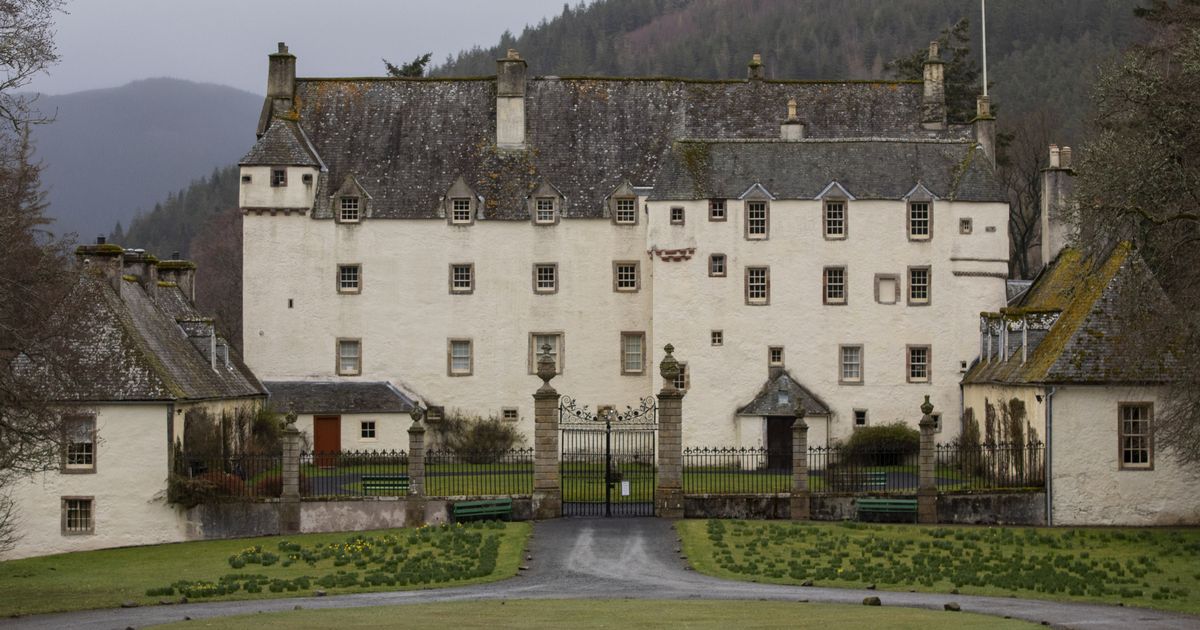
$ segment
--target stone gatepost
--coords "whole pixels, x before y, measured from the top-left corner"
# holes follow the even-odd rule
[[[408,431],[409,441],[408,454],[408,467],[409,489],[405,507],[405,525],[412,527],[424,524],[426,503],[424,486],[425,476],[425,436],[426,430],[421,421],[426,412],[416,403],[410,411],[413,422]]]
[[[810,493],[808,481],[808,444],[807,440],[808,426],[805,421],[805,412],[802,401],[798,401],[795,410],[795,418],[792,430],[792,470],[793,482],[790,501],[790,517],[794,520],[808,520],[810,516]]]
[[[668,343],[664,348],[666,355],[660,365],[660,374],[663,379],[663,385],[658,397],[658,428],[657,485],[655,493],[656,515],[663,518],[684,518],[684,496],[682,486],[682,401],[685,393],[675,387],[675,380],[681,370],[673,354],[674,347]]]
[[[286,423],[283,431],[281,483],[280,522],[280,534],[299,534],[301,527],[300,480],[300,463],[301,435],[295,424],[298,415],[292,410],[286,416]]]
[[[924,524],[935,524],[937,520],[937,491],[935,475],[935,440],[934,435],[936,423],[931,414],[934,408],[926,394],[921,410],[923,415],[920,421],[919,482],[917,493],[918,505],[918,522]]]
[[[533,395],[535,428],[534,437],[534,451],[533,514],[535,519],[559,518],[562,513],[562,495],[559,464],[559,394],[549,383],[556,374],[555,360],[549,353],[551,348],[549,344],[543,344],[537,363],[537,375],[544,383]]]

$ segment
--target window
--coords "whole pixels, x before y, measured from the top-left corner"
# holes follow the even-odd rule
[[[863,349],[861,345],[843,345],[839,347],[839,384],[863,384]]]
[[[768,236],[769,220],[768,211],[768,205],[766,201],[756,200],[746,202],[746,239],[766,239]]]
[[[1120,435],[1120,469],[1153,469],[1152,444],[1152,405],[1148,403],[1124,403],[1119,405]]]
[[[358,339],[337,339],[337,373],[340,375],[357,375],[361,373],[361,341]]]
[[[81,535],[94,533],[94,497],[63,497],[61,505],[62,516],[61,529],[63,535]]]
[[[922,201],[920,202],[910,202],[908,205],[908,218],[909,240],[928,240],[931,236],[931,227],[932,219],[930,202]]]
[[[864,409],[856,409],[853,411],[854,417],[854,427],[863,427],[868,425],[868,412]]]
[[[250,184],[252,181],[252,176],[247,174],[248,175],[242,175],[241,178],[241,182],[245,184]]]
[[[846,271],[846,267],[825,267],[823,273],[823,304],[839,305],[847,303]]]
[[[895,274],[875,274],[875,299],[877,303],[884,304],[895,304],[899,301],[900,293],[900,285],[899,276]]]
[[[519,420],[519,412],[517,408],[513,407],[507,407],[502,409],[501,416],[504,421],[515,422]]]
[[[312,185],[313,181],[313,175],[310,173],[306,173],[302,175],[302,183],[305,185]]]
[[[931,414],[931,418],[933,419],[934,423],[934,432],[942,432],[942,415],[939,411]]]
[[[361,293],[361,266],[356,264],[347,264],[345,265],[338,265],[338,293]]]
[[[769,267],[747,267],[745,274],[745,295],[746,303],[752,305],[764,305],[769,303]]]
[[[670,207],[670,223],[674,225],[683,225],[685,222],[685,209],[682,207]]]
[[[784,348],[781,346],[772,346],[768,348],[768,363],[769,367],[784,367]]]
[[[473,362],[472,341],[469,339],[450,339],[448,342],[448,376],[470,376],[473,372]]]
[[[556,222],[555,199],[548,197],[540,197],[535,199],[535,223],[542,224],[552,224]]]
[[[462,294],[468,294],[473,292],[474,284],[473,263],[455,263],[450,265],[449,284],[451,293]]]
[[[645,353],[645,336],[643,332],[621,332],[621,373],[625,375],[644,373]]]
[[[563,353],[564,347],[564,341],[562,333],[540,332],[530,333],[529,362],[529,374],[536,374],[538,360],[543,352],[543,346],[549,345],[549,354],[554,359],[556,374],[562,374],[564,367]]]
[[[709,221],[723,221],[727,220],[726,202],[724,199],[713,199],[709,201]]]
[[[679,371],[673,381],[675,388],[681,391],[686,391],[690,386],[690,373],[687,367],[687,363],[682,362],[678,363]]]
[[[339,220],[342,222],[358,222],[360,219],[360,198],[351,196],[344,196],[340,198],[339,209]]]
[[[973,232],[973,218],[960,218],[959,223],[960,234],[968,235]]]
[[[619,224],[637,224],[636,198],[619,198],[615,200],[615,222]]]
[[[826,239],[834,240],[845,239],[847,235],[846,201],[842,200],[827,200],[824,204],[824,235]]]
[[[375,440],[377,436],[376,433],[376,421],[372,420],[365,420],[360,422],[360,439],[365,440]]]
[[[471,200],[468,198],[453,198],[451,201],[451,222],[457,224],[464,224],[471,223],[472,219],[471,208]]]
[[[96,422],[94,416],[80,416],[64,418],[64,429],[66,433],[64,448],[64,460],[63,471],[68,473],[95,472],[96,468]]]
[[[557,263],[539,263],[534,265],[533,270],[533,287],[535,293],[556,293],[558,289],[557,278]]]
[[[712,330],[710,333],[710,341],[712,346],[723,346],[723,330]]]
[[[709,260],[709,277],[726,277],[726,256],[723,254],[711,254]]]
[[[930,303],[930,267],[909,267],[909,280],[908,305],[926,305]]]
[[[287,185],[287,173],[286,169],[272,169],[271,174],[271,187],[282,187]]]
[[[613,270],[614,278],[613,282],[614,290],[620,292],[636,292],[639,288],[639,265],[637,261],[617,261],[613,263]]]
[[[908,382],[930,382],[930,346],[907,346],[907,378]]]

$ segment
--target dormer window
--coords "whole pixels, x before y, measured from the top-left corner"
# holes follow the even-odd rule
[[[287,171],[283,168],[274,168],[271,172],[271,187],[283,187],[287,185]]]
[[[453,198],[451,201],[451,223],[458,224],[470,224],[472,219],[471,212],[471,200],[468,198]]]
[[[628,225],[636,224],[637,220],[636,198],[617,198],[615,201],[615,210],[614,219],[617,224]]]
[[[908,204],[908,231],[909,240],[927,240],[931,239],[932,225],[931,203],[927,201],[913,201]]]
[[[360,208],[360,198],[352,196],[344,196],[340,198],[339,207],[339,220],[342,222],[359,222],[361,217]]]
[[[555,205],[555,199],[551,197],[539,197],[535,199],[535,210],[534,221],[538,224],[552,224],[556,222],[557,216]]]
[[[769,224],[769,207],[767,201],[763,200],[752,200],[746,202],[746,213],[745,238],[752,240],[763,240],[768,238]]]

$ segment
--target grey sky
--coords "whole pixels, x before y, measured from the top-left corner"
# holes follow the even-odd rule
[[[302,76],[384,75],[381,56],[398,63],[430,51],[438,64],[448,55],[475,45],[493,45],[506,28],[517,34],[526,25],[560,13],[565,0],[435,0],[430,2],[371,0],[69,0],[68,14],[59,17],[57,43],[63,61],[33,83],[32,89],[51,95],[119,85],[141,78],[166,76],[228,85],[261,94],[265,91],[266,55],[275,49],[276,41],[286,41],[298,58],[298,73]]]

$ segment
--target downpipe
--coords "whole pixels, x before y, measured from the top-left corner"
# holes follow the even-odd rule
[[[1052,467],[1053,437],[1053,397],[1057,391],[1057,387],[1050,387],[1046,394],[1046,409],[1045,413],[1046,427],[1045,457],[1046,511],[1046,526],[1053,526],[1053,471]]]

